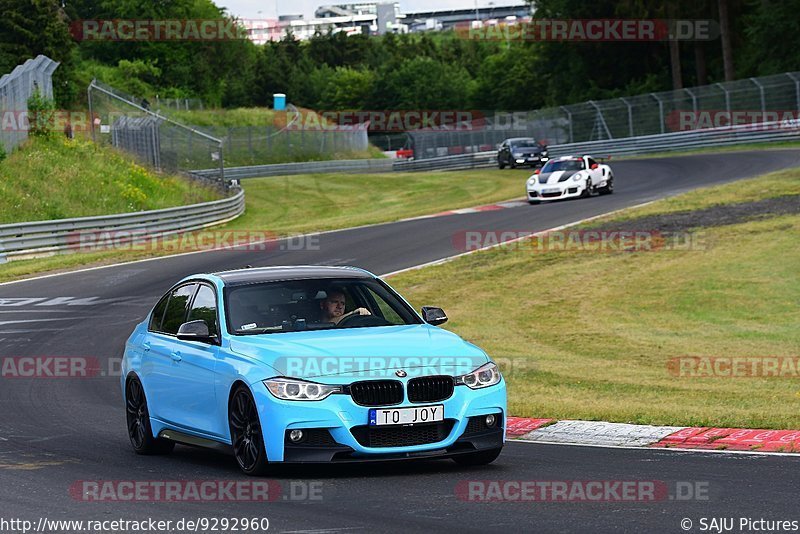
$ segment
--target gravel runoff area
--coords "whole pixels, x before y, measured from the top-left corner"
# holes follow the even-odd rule
[[[686,231],[695,228],[729,225],[800,213],[800,195],[787,195],[777,197],[742,203],[717,205],[697,210],[676,212],[645,216],[624,221],[606,223],[591,227],[592,230],[613,231],[627,231],[633,226],[642,229],[657,230],[666,234]]]

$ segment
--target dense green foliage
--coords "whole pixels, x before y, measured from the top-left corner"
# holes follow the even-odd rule
[[[70,35],[70,24],[87,19],[210,19],[230,16],[208,0],[0,0],[4,16],[0,21],[0,72],[8,72],[13,66],[41,52],[63,63],[57,72],[56,91],[60,106],[78,107],[85,98],[85,88],[93,77],[140,97],[198,97],[210,105],[232,107],[269,105],[273,92],[285,92],[293,104],[316,109],[401,109],[405,108],[462,109],[527,109],[673,88],[670,52],[667,42],[533,42],[467,39],[452,32],[382,36],[321,35],[303,43],[289,36],[261,47],[247,40],[159,42],[74,41]],[[602,18],[719,19],[720,2],[728,6],[734,74],[738,78],[798,70],[800,43],[800,0],[595,0],[533,0],[537,18],[575,19]],[[683,87],[724,80],[721,39],[709,41],[681,42],[672,64],[678,63]]]

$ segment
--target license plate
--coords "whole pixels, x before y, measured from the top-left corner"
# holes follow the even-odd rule
[[[369,409],[369,426],[400,425],[436,422],[444,420],[443,413],[444,409],[443,405],[435,405],[433,406],[425,406],[405,408],[387,409]]]
[[[543,188],[542,193],[546,194],[561,193],[561,190],[559,189],[544,189]]]

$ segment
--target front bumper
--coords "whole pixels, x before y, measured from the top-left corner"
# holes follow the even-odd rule
[[[369,407],[357,405],[349,395],[334,394],[321,401],[309,402],[280,400],[273,397],[262,383],[251,385],[261,420],[267,457],[270,462],[337,462],[445,457],[503,446],[505,439],[506,403],[506,384],[503,379],[499,384],[478,390],[472,390],[465,386],[456,386],[452,396],[444,401],[427,403],[411,403],[407,401],[389,407],[396,408],[440,404],[444,406],[444,421],[438,429],[426,424],[401,427],[379,427],[402,435],[404,431],[435,436],[432,441],[414,445],[393,446],[383,437],[380,446],[368,446],[374,441],[365,437],[374,427],[367,427]],[[292,444],[287,437],[287,431],[296,429],[305,430],[314,437],[311,443]],[[499,419],[493,428],[477,429],[474,417],[496,414]]]
[[[566,181],[566,182],[555,184],[537,184],[534,186],[527,186],[527,196],[529,200],[553,200],[577,197],[581,196],[585,189],[585,182]]]
[[[517,165],[532,165],[534,166],[546,163],[550,159],[545,156],[530,156],[516,157],[512,156],[510,161]]]

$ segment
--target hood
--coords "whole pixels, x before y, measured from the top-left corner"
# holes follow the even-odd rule
[[[280,376],[309,379],[321,377],[333,377],[332,383],[345,383],[354,378],[359,379],[397,378],[395,371],[402,369],[409,377],[439,374],[458,375],[470,372],[490,360],[482,350],[451,332],[427,324],[415,325],[325,330],[242,336],[238,336],[231,341],[231,351],[272,367]]]
[[[577,170],[575,171],[558,171],[547,173],[543,173],[539,174],[538,180],[539,184],[557,184],[561,180],[565,181],[570,178],[577,173],[582,171]]]

